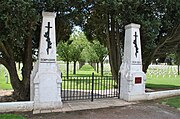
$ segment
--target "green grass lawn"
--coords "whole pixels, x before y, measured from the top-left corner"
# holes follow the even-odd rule
[[[75,75],[71,73],[70,76],[92,76],[92,74],[93,72],[95,76],[101,76],[99,72],[98,74],[93,68],[93,67],[87,64],[86,63],[83,67],[82,65],[82,68],[78,70],[77,69],[77,73]]]
[[[147,88],[156,89],[180,89],[180,76],[173,77],[173,73],[171,78],[170,76],[169,78],[169,75],[161,76],[156,77],[155,73],[153,76],[150,76],[147,72],[146,78],[147,78],[146,82],[146,86]],[[94,72],[95,72],[95,76],[100,76],[100,74],[98,73],[96,73],[93,68],[89,65],[85,64],[87,65],[85,65],[79,70],[78,70],[76,75],[72,75],[71,73],[71,76],[91,76],[93,71]]]
[[[11,90],[12,88],[10,84],[10,80],[9,82],[8,80],[9,83],[6,83],[5,77],[4,74],[4,68],[1,64],[0,67],[0,89],[7,90]],[[9,77],[8,76],[8,78],[9,78]]]
[[[0,119],[24,119],[26,118],[21,115],[11,114],[10,114],[0,114]]]
[[[86,63],[81,69],[79,69],[79,65],[77,62],[76,72],[78,73],[74,76],[88,76],[92,74],[93,71],[95,74],[96,75],[100,76],[100,73],[97,73],[96,72],[92,67],[91,65],[90,67],[90,65]],[[64,76],[65,74],[66,76],[66,63],[62,62],[63,61],[58,61],[58,63],[60,67],[60,69]],[[104,75],[109,76],[111,75],[110,68],[110,64],[104,64]],[[73,75],[73,63],[70,63],[69,66],[69,75]],[[99,66],[99,72],[100,72],[100,64]]]
[[[147,88],[156,89],[154,90],[159,89],[180,89],[180,76],[175,76],[177,77],[173,76],[172,68],[171,70],[169,67],[168,71],[170,71],[172,73],[170,78],[168,75],[162,76],[159,75],[158,77],[154,74],[150,76],[150,75],[148,72],[146,75],[147,80],[146,81],[146,86]],[[100,73],[98,73],[92,68],[93,67],[87,64],[85,65],[80,69],[76,71],[78,72],[74,75],[72,73],[72,69],[73,65],[71,64],[70,68],[71,70],[69,76],[83,76],[85,77],[90,76],[90,77],[92,76],[92,72],[94,72],[95,76],[100,76]],[[13,88],[11,87],[10,83],[6,84],[4,73],[4,68],[1,64],[0,67],[0,89],[8,90]],[[65,68],[65,63],[64,66],[61,62],[60,66],[61,65],[60,67],[63,71],[64,72]],[[107,67],[108,71],[109,69],[108,65],[107,64],[104,68],[105,71]],[[147,71],[151,71],[153,70],[157,71],[160,69],[151,69]],[[109,72],[106,76],[110,76]],[[63,74],[65,77],[66,73],[64,73]],[[20,71],[17,73],[20,74]],[[99,83],[96,83],[97,81],[94,82],[97,84]]]
[[[168,105],[172,107],[179,108],[180,110],[180,96],[176,96],[178,97],[173,97],[161,100],[160,102],[163,104],[164,104]]]
[[[62,86],[63,89],[76,89],[87,90],[91,90],[92,88],[92,78],[90,77],[80,77],[76,78],[73,76],[74,77],[69,77],[69,78],[68,80],[65,76],[63,79]],[[117,85],[115,81],[111,79],[113,78],[109,77],[102,77],[104,78],[99,77],[95,77],[94,82],[94,88],[92,89],[96,90],[100,90],[111,89],[115,87],[117,87]]]
[[[74,75],[72,74],[71,73],[69,77],[68,80],[66,76],[63,77],[63,81],[62,85],[63,89],[84,89],[91,90],[92,88],[92,72],[94,72],[94,77],[95,75],[94,82],[94,90],[101,90],[115,88],[113,87],[117,85],[116,84],[114,80],[113,81],[111,76],[106,76],[102,78],[100,75],[100,73],[95,72],[92,66],[85,64],[82,68],[77,71],[77,74]],[[77,77],[79,78],[76,78]]]
[[[179,76],[175,78],[156,78],[158,79],[151,78],[147,78],[146,83],[146,87],[151,88],[155,88],[153,89],[160,88],[180,88],[180,76]]]
[[[163,65],[157,66],[159,65],[153,65],[149,67],[146,74],[146,78],[147,78],[146,82],[146,86],[147,88],[156,89],[178,89],[176,88],[180,89],[180,76],[177,75],[177,66]]]
[[[149,77],[147,75],[146,86],[147,88],[158,89],[177,89],[179,88],[180,90],[180,76],[175,77],[177,78],[173,77],[167,77],[169,76],[163,77],[153,77],[155,78]]]

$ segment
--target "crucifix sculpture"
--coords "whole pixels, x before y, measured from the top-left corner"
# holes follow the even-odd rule
[[[46,49],[48,56],[49,54],[49,49],[53,48],[52,47],[52,41],[51,43],[49,35],[50,31],[50,28],[53,28],[50,26],[50,22],[48,22],[48,26],[46,26],[44,27],[48,29],[46,33],[45,31],[44,37],[48,39],[46,39],[47,43],[47,49]]]
[[[136,31],[135,34],[136,35],[132,35],[136,38],[135,39],[133,42],[134,46],[136,50],[135,51],[135,55],[137,58],[138,49],[139,49],[137,45],[137,38],[138,36]]]

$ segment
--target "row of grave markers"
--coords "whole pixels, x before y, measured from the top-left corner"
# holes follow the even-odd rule
[[[150,65],[148,68],[146,75],[149,77],[170,77],[168,78],[172,77],[175,77],[175,79],[178,75],[178,66],[174,66],[164,65]]]

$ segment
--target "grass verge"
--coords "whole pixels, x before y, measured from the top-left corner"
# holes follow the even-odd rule
[[[166,98],[168,99],[163,99],[161,102],[161,104],[165,104],[170,106],[173,107],[180,109],[180,96],[175,96],[177,97]]]
[[[25,119],[25,117],[21,116],[23,115],[11,114],[0,114],[0,119]]]
[[[156,89],[154,90],[159,89],[169,89],[167,90],[172,89],[180,89],[180,76],[175,77],[177,78],[173,77],[164,77],[152,78],[147,76],[146,85],[147,88]]]

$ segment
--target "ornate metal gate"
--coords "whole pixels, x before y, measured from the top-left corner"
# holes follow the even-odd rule
[[[120,92],[118,86],[119,88],[119,83],[114,80],[114,77],[110,76],[102,76],[104,77],[98,76],[94,76],[94,73],[91,74],[93,75],[88,77],[80,76],[70,76],[68,77],[64,76],[62,77],[61,96],[63,101],[76,100],[84,100],[88,99],[92,101],[94,100],[92,99],[102,98],[106,98],[119,97],[119,93],[117,92]]]

